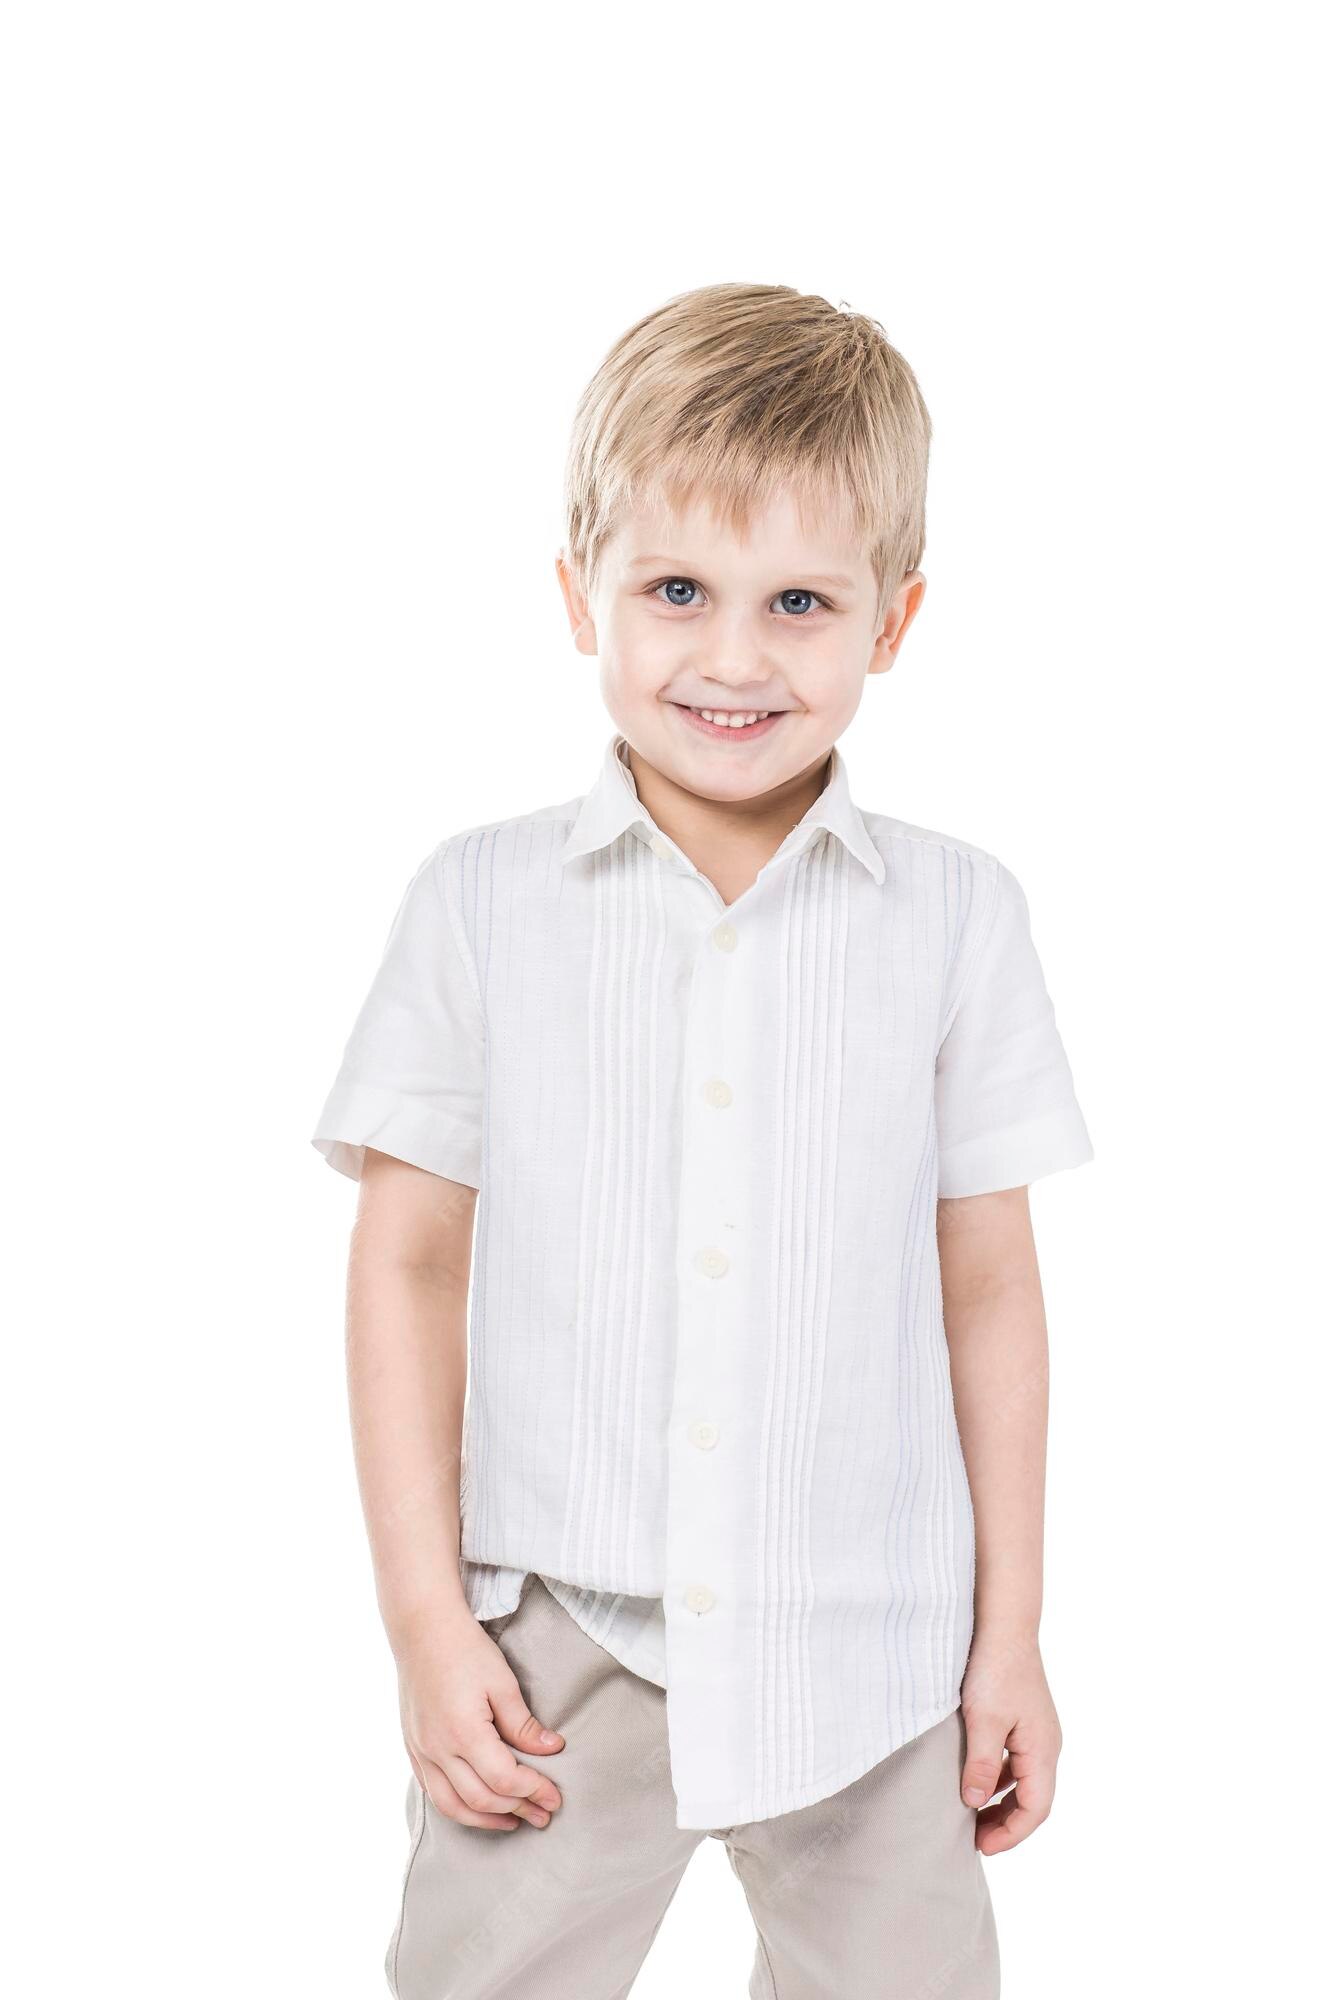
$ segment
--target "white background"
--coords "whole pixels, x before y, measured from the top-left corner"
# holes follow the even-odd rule
[[[1326,1868],[1325,1546],[1307,1535],[1327,1448],[1323,816],[1329,453],[1325,103],[1311,10],[1284,5],[769,10],[577,8],[482,18],[395,5],[42,5],[9,9],[1,54],[3,514],[7,912],[5,1523],[10,1540],[5,1865],[13,1993],[373,1996],[407,1853],[394,1678],[374,1610],[344,1421],[341,1276],[355,1190],[321,1163],[308,1137],[408,876],[445,833],[585,790],[609,733],[592,663],[572,650],[554,576],[563,449],[578,391],[623,327],[674,293],[723,278],[788,283],[876,316],[916,369],[934,421],[924,610],[842,742],[858,801],[992,849],[1019,875],[1099,1158],[1034,1194],[1054,1353],[1046,1658],[1068,1738],[1051,1822],[988,1870],[1012,1996],[1296,1992]],[[752,1932],[718,1842],[689,1869],[635,1997],[743,1995]]]

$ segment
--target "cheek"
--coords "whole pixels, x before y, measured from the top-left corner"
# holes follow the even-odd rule
[[[863,661],[858,661],[851,672],[842,661],[820,664],[810,661],[804,671],[792,670],[791,681],[798,698],[817,721],[821,729],[836,737],[851,723],[869,684]]]
[[[687,645],[680,627],[647,616],[614,618],[608,631],[598,630],[604,659],[613,664],[613,672],[626,689],[655,695],[678,668],[687,651]]]
[[[857,700],[868,661],[869,649],[850,641],[845,631],[835,632],[827,628],[819,633],[811,632],[775,651],[776,663],[789,674],[793,683],[808,690],[812,699],[832,708]]]

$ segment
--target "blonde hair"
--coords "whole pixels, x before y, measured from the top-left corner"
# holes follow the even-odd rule
[[[565,474],[566,560],[587,591],[622,511],[658,497],[677,510],[702,492],[732,531],[743,535],[753,514],[783,489],[791,490],[803,520],[838,508],[871,564],[880,593],[879,617],[905,575],[920,564],[925,542],[925,494],[931,424],[915,375],[875,320],[785,286],[721,283],[679,294],[632,325],[609,350],[577,403]]]

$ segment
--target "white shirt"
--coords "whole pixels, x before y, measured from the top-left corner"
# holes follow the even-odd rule
[[[832,1794],[956,1708],[971,1634],[974,1563],[972,1511],[952,1403],[936,1240],[936,1199],[1012,1187],[1092,1157],[1016,880],[984,850],[856,807],[836,746],[823,792],[731,905],[644,811],[617,733],[586,796],[452,833],[422,861],[407,887],[312,1141],[338,1170],[357,1178],[367,1145],[477,1188],[461,1486],[463,1583],[478,1618],[510,1609],[529,1570],[553,1580],[593,1633],[617,1634],[648,1671],[664,1651],[669,1751],[679,1827],[719,1827],[786,1813]]]

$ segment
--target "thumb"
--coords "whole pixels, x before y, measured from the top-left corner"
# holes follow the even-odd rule
[[[497,1732],[503,1740],[512,1747],[532,1752],[549,1754],[564,1747],[564,1737],[557,1732],[547,1729],[529,1710],[516,1681],[511,1687],[490,1694],[491,1706]]]
[[[1005,1734],[1004,1725],[998,1717],[975,1714],[966,1717],[966,1757],[961,1780],[962,1797],[965,1804],[971,1807],[984,1806],[997,1790],[1003,1761]]]

